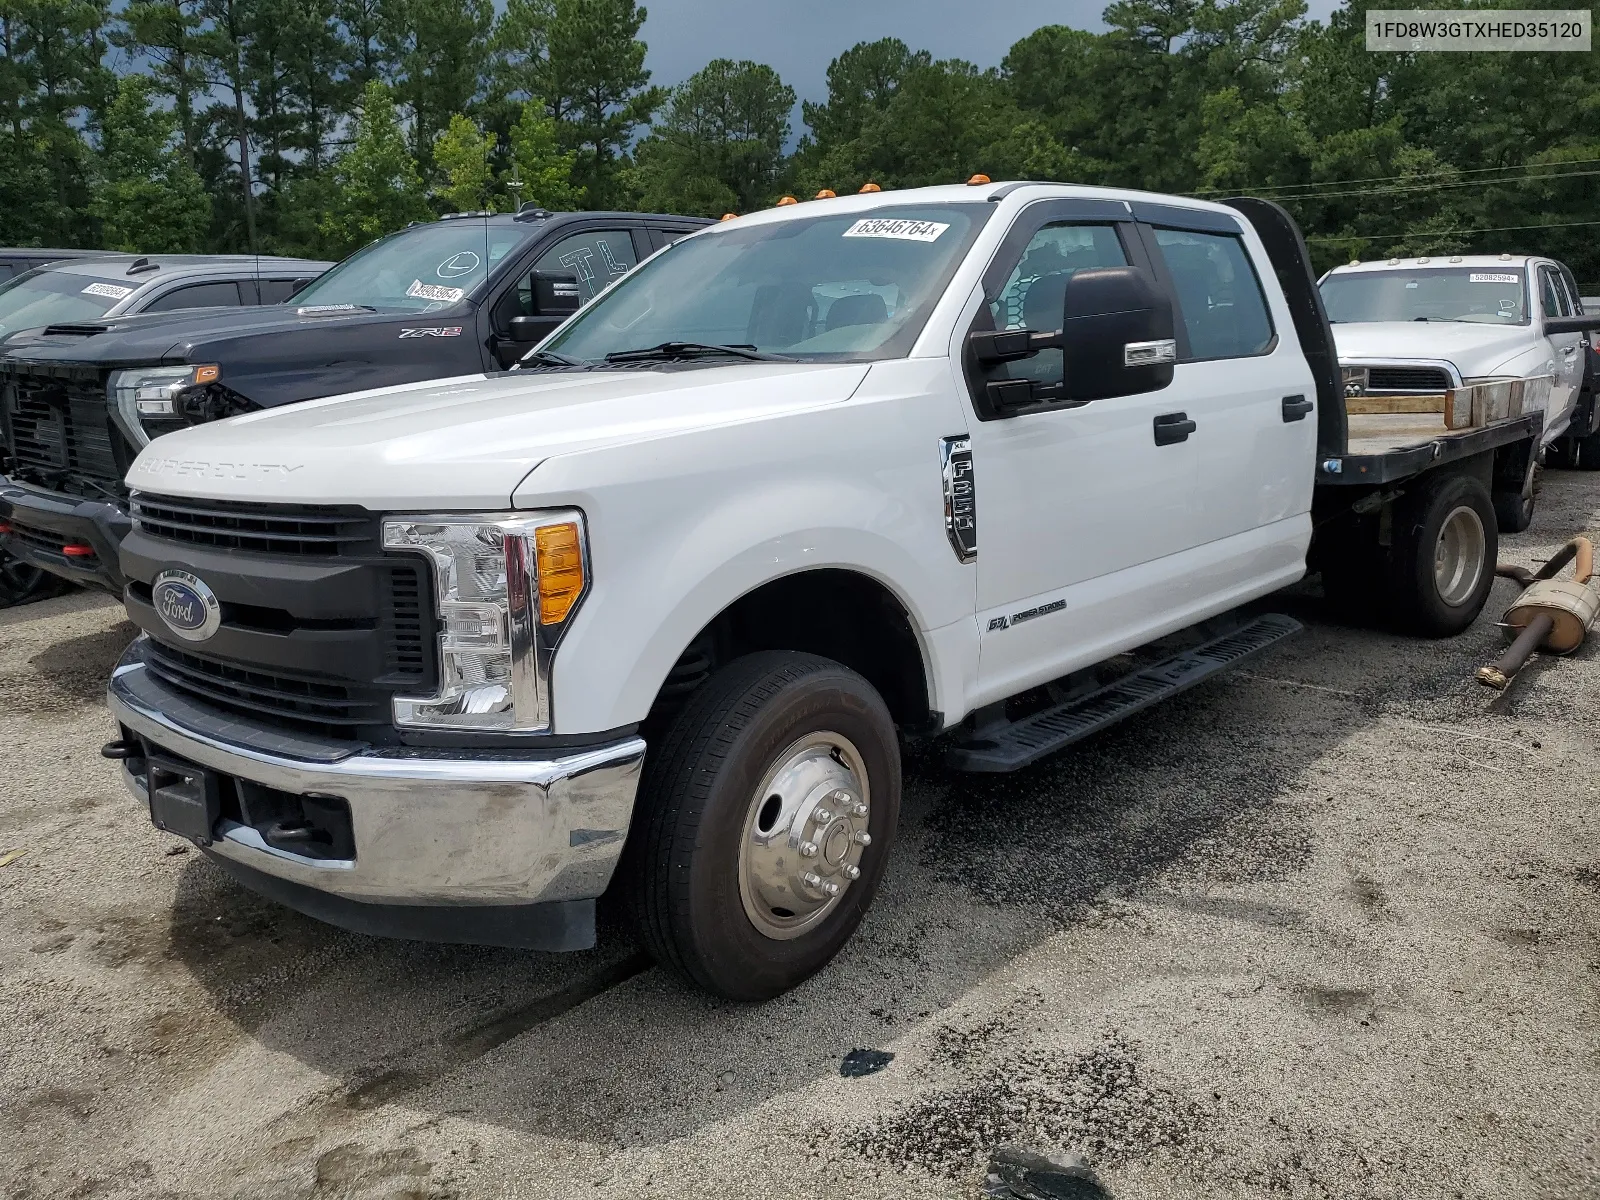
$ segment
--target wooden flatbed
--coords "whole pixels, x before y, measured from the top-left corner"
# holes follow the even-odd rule
[[[1370,413],[1348,414],[1344,454],[1324,457],[1318,465],[1316,481],[1319,485],[1368,485],[1392,483],[1428,469],[1526,439],[1537,439],[1542,428],[1543,410],[1535,410],[1470,429],[1447,430],[1442,413]]]

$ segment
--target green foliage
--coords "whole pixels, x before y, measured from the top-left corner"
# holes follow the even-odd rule
[[[427,220],[433,215],[426,202],[422,182],[398,120],[392,95],[386,86],[376,81],[367,84],[362,97],[362,109],[352,145],[333,162],[334,187],[329,208],[319,222],[319,228],[329,247],[342,257],[368,242],[417,220]]]
[[[501,181],[514,203],[533,203],[551,210],[570,209],[575,199],[571,173],[577,154],[560,150],[557,122],[549,113],[543,100],[535,95],[523,105],[520,118],[510,131],[511,165]]]
[[[451,117],[446,131],[439,136],[433,147],[434,163],[448,182],[436,190],[436,196],[446,212],[480,211],[490,207],[490,191],[495,177],[489,160],[498,138],[491,132],[486,137],[468,117],[458,113]]]
[[[791,132],[788,117],[797,96],[770,67],[752,62],[717,59],[672,92],[660,125],[637,147],[634,180],[644,209],[719,215],[726,211],[742,212],[768,205],[778,197],[785,168],[783,148]]]
[[[116,96],[105,113],[103,128],[102,175],[89,211],[101,221],[101,241],[106,248],[131,252],[193,252],[200,249],[211,218],[211,204],[203,182],[175,143],[176,116],[151,107],[151,83],[143,76],[130,76],[121,81]]]

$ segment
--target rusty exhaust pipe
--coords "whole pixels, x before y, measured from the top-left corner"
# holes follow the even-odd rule
[[[1535,572],[1509,565],[1496,566],[1496,574],[1516,581],[1525,589],[1504,614],[1501,625],[1514,637],[1510,646],[1494,663],[1481,667],[1475,675],[1479,682],[1498,691],[1505,689],[1536,651],[1558,654],[1569,654],[1580,646],[1600,610],[1600,594],[1592,584],[1594,569],[1594,547],[1587,538],[1575,537]],[[1553,577],[1571,561],[1575,567],[1572,581],[1557,581]]]

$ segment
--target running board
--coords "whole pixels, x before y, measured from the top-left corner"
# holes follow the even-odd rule
[[[1081,740],[1149,706],[1184,691],[1301,630],[1299,622],[1282,614],[1265,614],[1239,628],[1153,666],[1135,671],[1104,687],[1017,721],[1001,724],[947,750],[947,765],[962,770],[993,773],[1014,771]]]

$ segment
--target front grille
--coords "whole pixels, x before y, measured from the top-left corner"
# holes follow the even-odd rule
[[[377,523],[371,514],[357,507],[300,506],[176,498],[137,492],[132,500],[132,515],[137,528],[152,537],[184,544],[276,555],[319,558],[371,554],[379,551]]]
[[[390,567],[388,585],[384,595],[385,613],[381,625],[385,632],[384,657],[387,675],[396,680],[424,680],[429,676],[428,659],[433,640],[426,629],[422,574],[418,566]]]
[[[1371,394],[1384,394],[1394,392],[1439,392],[1451,388],[1451,378],[1448,372],[1440,368],[1429,367],[1375,366],[1368,369],[1367,391]]]
[[[199,700],[252,717],[309,727],[321,731],[349,731],[356,726],[386,724],[390,717],[389,693],[383,689],[358,687],[271,672],[191,652],[182,652],[150,639],[144,653],[146,667],[166,684]]]
[[[89,368],[30,369],[27,364],[18,364],[0,373],[0,411],[13,474],[76,495],[101,497],[122,492],[122,477],[133,456],[114,427],[100,372]]]

